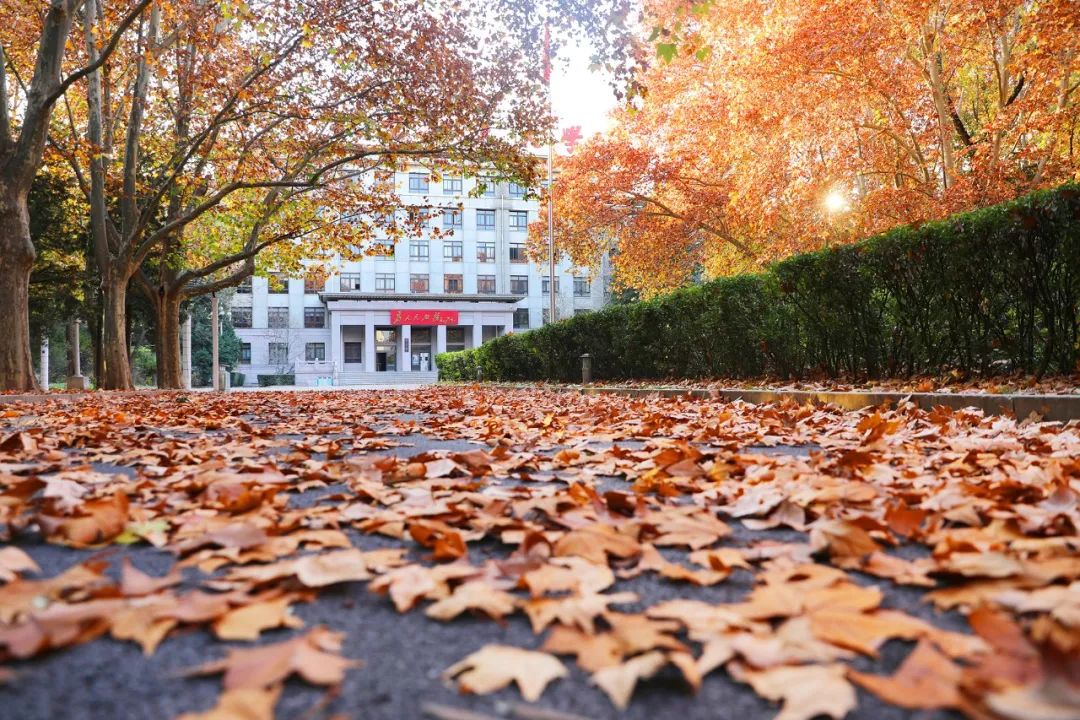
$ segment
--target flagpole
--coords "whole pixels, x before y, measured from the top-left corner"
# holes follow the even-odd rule
[[[555,259],[554,226],[553,214],[554,210],[553,199],[554,189],[553,180],[554,128],[552,128],[548,145],[547,172],[547,208],[549,259],[549,321],[554,323],[557,319],[556,264]],[[551,68],[550,35],[549,27],[545,25],[545,79],[547,84],[549,107],[549,112],[553,111],[553,103],[551,91]]]

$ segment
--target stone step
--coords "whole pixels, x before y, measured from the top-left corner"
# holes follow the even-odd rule
[[[430,384],[438,381],[438,371],[421,372],[385,371],[383,372],[362,372],[340,373],[335,378],[335,386],[371,385]]]

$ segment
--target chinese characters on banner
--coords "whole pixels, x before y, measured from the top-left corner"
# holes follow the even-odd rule
[[[454,310],[390,310],[390,323],[396,325],[457,325],[459,321],[459,312]]]

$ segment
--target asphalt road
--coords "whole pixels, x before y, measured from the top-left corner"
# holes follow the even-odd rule
[[[322,690],[291,679],[277,706],[278,719],[339,718],[362,720],[406,720],[425,717],[422,707],[426,702],[481,713],[480,717],[511,717],[510,705],[522,701],[515,687],[487,696],[463,696],[440,680],[443,670],[489,642],[536,649],[544,639],[533,634],[525,617],[517,613],[501,625],[489,619],[464,616],[448,623],[428,619],[420,610],[399,615],[388,598],[369,592],[364,583],[350,583],[326,589],[311,604],[299,604],[294,611],[309,627],[321,624],[345,634],[342,656],[363,660],[363,666],[348,673],[338,696],[327,701]],[[144,657],[139,646],[107,637],[10,665],[18,677],[0,689],[0,717],[4,720],[143,720],[172,718],[184,712],[205,711],[214,705],[221,688],[220,676],[183,677],[184,670],[223,656],[228,645],[201,628],[168,638],[151,657]],[[569,658],[564,661],[571,675],[550,685],[535,707],[583,718],[712,720],[721,719],[755,720],[774,717],[779,709],[718,669],[706,677],[700,691],[694,696],[671,667],[638,686],[628,710],[620,714]],[[615,584],[609,592],[629,590],[639,594],[640,602],[616,607],[628,613],[671,598],[688,598],[714,602],[737,602],[751,589],[752,575],[737,570],[726,582],[703,588],[668,582],[651,573]],[[886,593],[885,607],[900,609],[950,630],[968,630],[960,615],[939,613],[919,601],[920,593],[851,572],[856,581],[880,586]],[[47,577],[96,553],[64,548],[23,536],[16,542],[38,562]],[[163,575],[173,563],[172,554],[145,546],[118,547],[107,552],[117,572],[122,558],[129,557],[140,570]],[[858,708],[847,717],[868,720],[960,717],[951,713],[915,713],[884,704],[860,688]],[[890,641],[876,661],[861,657],[851,664],[859,670],[892,673],[910,650],[912,643]],[[454,451],[477,448],[475,444],[414,436],[394,438],[412,443],[389,451],[406,457],[425,450]],[[790,531],[750,532],[732,519],[733,534],[724,545],[738,545],[767,537],[779,540],[805,539],[804,535]],[[362,549],[401,546],[399,541],[349,531],[355,545]],[[469,547],[474,562],[501,551],[493,544]],[[298,631],[277,630],[264,633],[261,642],[279,642]],[[315,503],[327,488],[293,497],[297,504]],[[804,453],[808,448],[771,448],[765,452]],[[123,472],[122,467],[98,466],[101,471]],[[684,554],[664,551],[672,560]]]

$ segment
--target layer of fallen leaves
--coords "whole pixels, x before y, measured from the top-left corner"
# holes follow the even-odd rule
[[[541,639],[535,649],[485,645],[445,670],[444,679],[464,692],[489,693],[514,684],[530,702],[569,672],[561,657],[573,661],[620,709],[630,704],[636,687],[662,672],[679,676],[693,693],[711,672],[724,672],[780,706],[779,718],[843,717],[856,706],[858,686],[895,705],[914,710],[954,709],[974,718],[1070,718],[1080,711],[1079,427],[912,407],[846,413],[822,408],[457,387],[408,392],[107,395],[0,408],[0,604],[0,674],[16,683],[19,661],[107,635],[136,643],[149,655],[173,634],[200,626],[223,641],[254,641],[273,628],[301,629],[293,608],[340,583],[365,583],[401,612],[417,611],[441,623],[469,613],[499,622],[521,615]],[[270,717],[284,682],[291,676],[333,689],[359,661],[341,656],[341,634],[314,626],[281,642],[230,649],[191,673],[223,675],[218,707],[188,718]],[[97,558],[45,579],[18,542],[34,535],[75,548],[144,543],[176,556],[172,572],[151,577],[126,562],[115,575]],[[963,612],[973,633],[953,632],[889,606],[888,589],[907,585],[939,609]],[[685,597],[645,607],[619,584],[637,576],[686,586]],[[910,643],[908,657],[891,676],[853,670],[854,658],[876,656],[890,640]],[[693,588],[724,583],[737,573],[754,586],[739,602],[713,604],[692,599]],[[476,443],[470,451],[411,453],[403,446],[415,434]],[[398,546],[364,551],[352,545],[356,533],[387,537]],[[324,493],[312,507],[296,508],[289,499],[315,489]],[[810,446],[807,455],[764,452],[780,445]],[[733,542],[736,523],[760,539]],[[781,542],[768,537],[775,528],[799,540]]]

